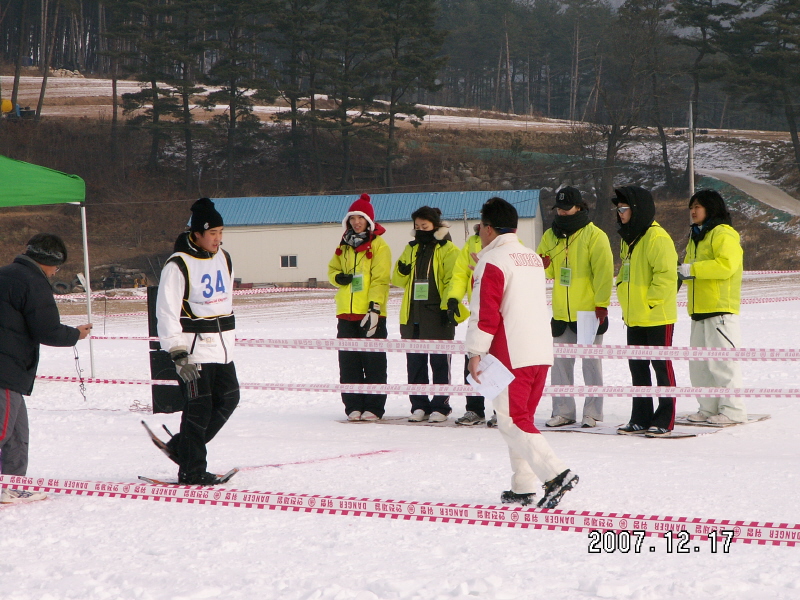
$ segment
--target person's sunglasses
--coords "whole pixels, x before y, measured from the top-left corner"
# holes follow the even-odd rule
[[[622,214],[631,209],[630,208],[629,206],[623,206],[621,207],[616,207],[615,211],[616,210],[619,214]]]

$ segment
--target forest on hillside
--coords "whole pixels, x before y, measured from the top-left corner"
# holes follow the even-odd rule
[[[213,153],[230,195],[238,189],[237,167],[245,163],[264,163],[277,153],[298,185],[320,190],[328,186],[323,173],[336,160],[340,190],[352,189],[354,173],[365,167],[354,153],[355,142],[371,145],[370,168],[380,170],[384,189],[393,190],[396,167],[406,159],[396,136],[401,121],[420,117],[435,105],[564,119],[574,123],[603,170],[595,194],[608,197],[619,169],[617,154],[643,128],[657,133],[662,142],[664,178],[669,189],[685,189],[686,164],[671,165],[667,150],[667,128],[686,127],[690,105],[694,128],[715,127],[790,130],[796,166],[800,168],[800,149],[796,121],[800,63],[800,0],[629,0],[617,6],[597,0],[89,0],[0,0],[0,58],[16,76],[13,88],[0,90],[3,98],[16,99],[18,78],[24,67],[42,73],[45,95],[47,67],[74,69],[86,75],[143,81],[142,92],[115,96],[111,152],[119,143],[118,124],[147,131],[150,141],[145,164],[153,172],[180,155],[185,189],[197,188],[197,155]],[[262,121],[254,113],[254,106],[278,101],[287,107],[278,116],[289,133],[278,149],[265,147]],[[199,124],[197,107],[216,110],[209,126]]]

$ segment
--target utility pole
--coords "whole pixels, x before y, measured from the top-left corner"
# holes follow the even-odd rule
[[[688,156],[689,194],[691,198],[695,191],[694,170],[694,139],[693,116],[692,103],[690,100],[689,107],[689,126],[688,135],[689,145]]]

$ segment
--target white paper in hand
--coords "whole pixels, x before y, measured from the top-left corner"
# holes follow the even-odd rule
[[[478,366],[479,376],[481,383],[477,383],[473,378],[471,374],[467,376],[467,382],[477,390],[487,401],[491,401],[499,395],[514,379],[514,375],[496,358],[490,354],[483,356]]]
[[[590,345],[594,344],[595,337],[599,327],[599,322],[594,311],[578,311],[577,330],[577,344],[582,345]]]

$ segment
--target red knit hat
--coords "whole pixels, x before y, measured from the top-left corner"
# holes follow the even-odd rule
[[[343,227],[348,228],[349,224],[349,218],[354,215],[363,216],[369,223],[370,230],[374,231],[375,226],[374,221],[374,211],[369,194],[364,193],[351,205],[342,222]]]

